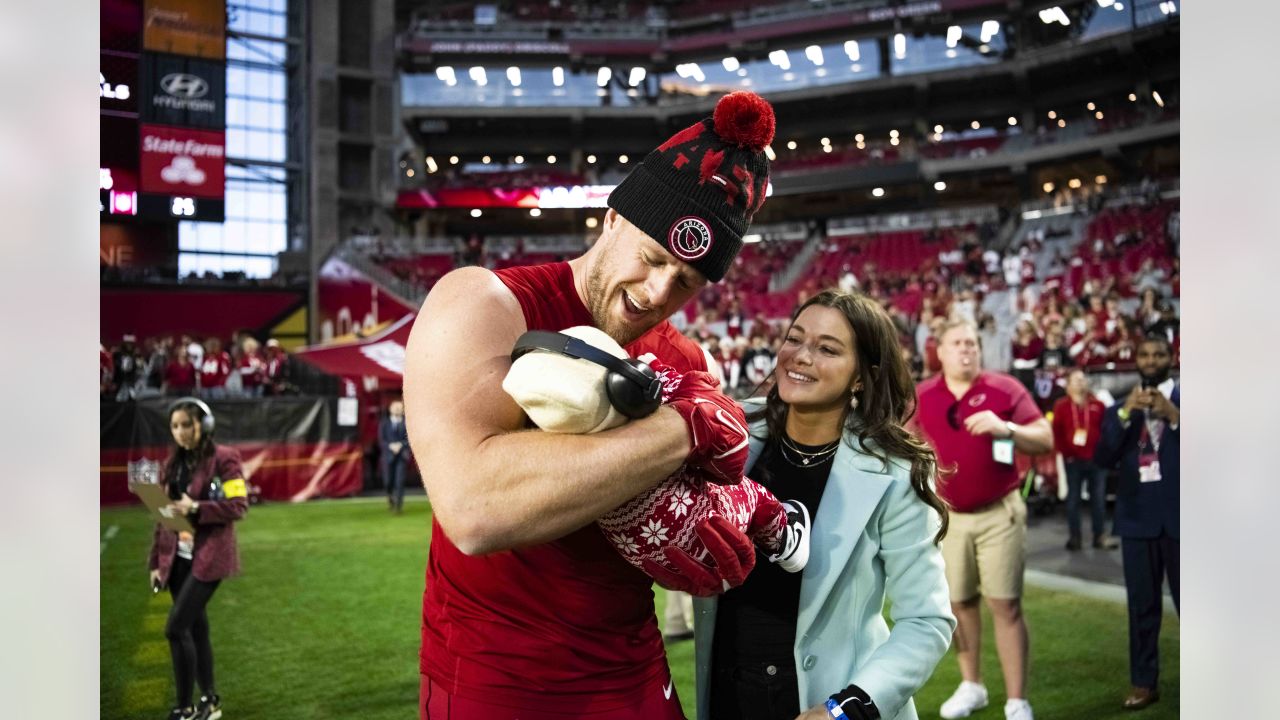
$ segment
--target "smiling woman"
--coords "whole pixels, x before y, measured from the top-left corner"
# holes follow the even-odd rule
[[[697,600],[698,717],[761,720],[818,720],[834,716],[837,707],[849,718],[917,718],[911,696],[925,684],[948,645],[956,622],[950,611],[938,543],[945,534],[947,511],[930,487],[937,463],[931,450],[903,428],[914,411],[914,389],[892,321],[874,299],[828,289],[797,308],[778,356],[775,384],[763,405],[748,407],[752,436],[748,475],[784,501],[805,506],[812,518],[810,562],[799,575],[789,575],[770,565],[759,565],[741,586],[716,599]],[[886,597],[893,603],[895,623],[891,631],[880,613]],[[797,673],[796,658],[803,658],[804,673]]]

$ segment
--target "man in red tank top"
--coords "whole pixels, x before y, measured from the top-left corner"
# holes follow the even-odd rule
[[[740,410],[710,385],[696,398],[670,402],[648,417],[596,434],[572,435],[531,431],[522,410],[501,388],[516,339],[527,330],[560,330],[585,323],[602,329],[635,356],[650,352],[682,373],[706,371],[705,354],[665,320],[707,285],[723,278],[767,192],[768,164],[762,149],[772,139],[774,120],[769,103],[750,93],[733,93],[720,101],[714,115],[678,133],[653,151],[611,194],[600,238],[585,255],[568,262],[491,271],[471,266],[449,273],[433,288],[416,321],[407,349],[405,380],[406,426],[434,511],[423,608],[420,717],[435,720],[593,718],[660,720],[684,718],[668,669],[653,607],[652,580],[621,559],[593,521],[668,477],[685,463],[725,477],[741,477],[746,437],[713,418]],[[740,532],[711,553],[713,562],[693,568],[704,593],[720,592],[742,582],[755,559],[749,542]]]

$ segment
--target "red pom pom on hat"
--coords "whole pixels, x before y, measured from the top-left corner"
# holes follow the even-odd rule
[[[718,101],[713,114],[713,122],[715,131],[720,138],[726,142],[749,148],[758,153],[774,139],[775,119],[771,105],[757,94],[747,91],[736,91],[726,95]]]

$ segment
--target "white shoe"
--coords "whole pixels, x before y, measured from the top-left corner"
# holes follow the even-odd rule
[[[770,556],[769,560],[778,565],[786,572],[795,573],[802,571],[806,565],[809,558],[810,540],[810,515],[805,505],[797,501],[784,501],[780,503],[785,509],[787,517],[787,524],[783,532],[781,547],[778,553]]]
[[[948,720],[967,717],[976,710],[984,708],[988,705],[988,693],[986,687],[980,684],[963,680],[957,689],[950,698],[943,703],[940,709],[940,716]]]
[[[1004,707],[1006,720],[1034,720],[1033,712],[1028,701],[1024,699],[1008,699]]]

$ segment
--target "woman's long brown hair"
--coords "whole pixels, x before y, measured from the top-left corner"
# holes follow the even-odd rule
[[[796,308],[791,317],[792,324],[802,311],[811,306],[818,305],[838,310],[849,323],[853,331],[856,360],[861,386],[858,411],[845,413],[843,420],[844,436],[856,435],[861,446],[888,466],[890,456],[910,463],[910,484],[921,501],[938,512],[941,524],[934,540],[939,543],[947,532],[949,521],[947,507],[934,491],[930,481],[937,469],[937,460],[933,449],[905,428],[916,409],[915,385],[906,362],[903,358],[896,328],[888,315],[878,303],[865,295],[831,289],[820,292]],[[784,434],[788,407],[780,398],[774,382],[767,394],[765,407],[748,414],[750,423],[765,419],[770,437],[779,438]]]

